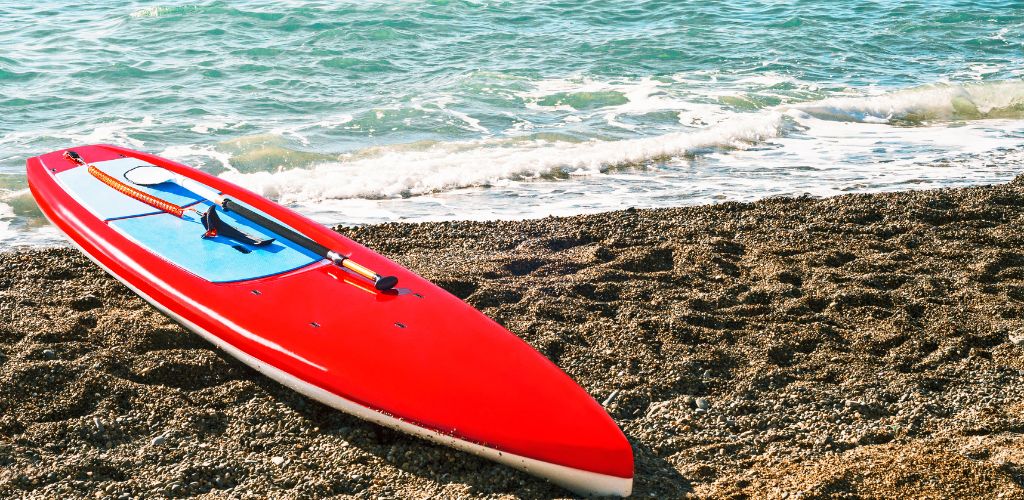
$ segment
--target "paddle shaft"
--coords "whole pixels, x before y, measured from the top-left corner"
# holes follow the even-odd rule
[[[329,260],[340,266],[350,270],[374,282],[378,289],[384,290],[392,288],[397,281],[394,277],[385,277],[369,269],[299,233],[228,198],[222,198],[219,203],[226,211],[236,213],[242,217],[309,251]]]
[[[376,288],[383,291],[390,289],[397,283],[397,278],[382,276],[370,269],[365,267],[295,231],[224,196],[204,185],[178,174],[172,181],[222,207],[225,211],[234,212],[253,223],[277,234],[281,237],[340,266],[350,270],[374,282]]]
[[[393,276],[383,276],[291,229],[241,205],[194,181],[182,177],[173,181],[220,206],[227,211],[234,212],[246,219],[313,253],[374,282],[375,288],[382,291],[391,290],[399,280]],[[108,186],[128,196],[181,218],[186,209],[136,189],[123,183],[88,163],[74,151],[67,151],[64,156],[82,166],[88,166],[89,173]]]
[[[372,280],[376,285],[385,284],[393,279],[382,282],[383,277],[372,270],[353,261],[299,233],[234,201],[199,183],[179,175],[174,181],[181,186],[198,194],[219,205],[226,211],[234,212],[253,223],[258,225],[307,250],[327,259],[368,279]]]

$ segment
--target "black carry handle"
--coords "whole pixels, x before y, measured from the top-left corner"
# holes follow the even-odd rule
[[[284,225],[270,219],[228,198],[224,198],[221,205],[226,211],[234,212],[246,219],[317,255],[373,281],[376,289],[383,291],[390,290],[399,282],[395,276],[383,276],[363,266],[358,264]]]

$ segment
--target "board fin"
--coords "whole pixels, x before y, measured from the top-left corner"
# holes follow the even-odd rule
[[[205,238],[220,236],[231,239],[254,246],[265,246],[276,240],[273,238],[258,238],[248,234],[228,224],[221,219],[217,213],[215,205],[211,205],[207,211],[203,213],[201,219],[206,231],[202,237]]]

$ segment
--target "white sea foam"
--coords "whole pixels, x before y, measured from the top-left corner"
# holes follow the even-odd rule
[[[716,100],[734,90],[726,83],[708,89],[688,85],[684,92],[673,92],[658,80],[614,82],[544,81],[523,100],[538,102],[553,94],[615,90],[628,99],[608,99],[609,105],[562,112],[560,122],[569,124],[593,118],[604,121],[651,112],[673,111],[689,118],[685,131],[625,140],[555,140],[543,126],[535,134],[528,115],[511,115],[514,124],[504,133],[471,141],[384,145],[339,155],[294,151],[289,143],[307,131],[344,125],[352,120],[350,115],[324,117],[288,127],[291,133],[258,135],[218,145],[173,146],[158,154],[197,166],[207,159],[226,170],[224,178],[294,206],[325,223],[401,220],[520,218],[591,212],[634,206],[665,206],[807,193],[818,195],[997,182],[1012,178],[1024,165],[1020,137],[1024,136],[1024,81],[959,85],[944,84],[886,93],[881,87],[850,90],[840,97],[740,112]],[[114,122],[85,133],[89,140],[132,145],[132,134],[143,125],[138,122]],[[467,130],[473,130],[473,121],[450,113],[448,100],[423,102],[431,113],[445,113]],[[22,223],[5,211],[0,218],[0,243]],[[268,171],[251,172],[254,151]],[[708,83],[714,74],[691,76]],[[769,84],[778,79],[768,78],[758,83]]]
[[[581,121],[595,116],[603,116],[606,122],[614,126],[632,129],[632,125],[620,123],[617,118],[623,115],[638,115],[659,111],[673,111],[684,112],[694,116],[702,113],[708,117],[720,113],[721,106],[699,103],[667,92],[668,83],[648,77],[636,80],[616,81],[608,82],[585,78],[548,79],[536,82],[533,89],[516,94],[525,101],[527,109],[553,111],[580,112],[576,115]],[[603,106],[593,110],[578,110],[568,104],[556,104],[542,103],[545,98],[562,94],[567,96],[600,92],[614,92],[625,98],[625,103]]]
[[[462,122],[469,131],[481,132],[485,136],[491,135],[490,130],[483,126],[479,120],[465,113],[446,107],[456,101],[452,96],[444,96],[430,101],[429,104]],[[413,104],[416,109],[427,111],[428,109],[422,104],[417,102]]]
[[[192,163],[190,160],[197,158],[209,158],[215,160],[220,166],[226,170],[236,172],[237,170],[231,163],[231,155],[217,150],[212,146],[179,145],[169,147],[157,154],[160,156],[187,164]]]
[[[793,83],[798,81],[797,79],[789,75],[785,75],[776,73],[763,73],[739,78],[735,82],[748,85],[773,86],[785,83]]]
[[[136,148],[141,148],[145,145],[144,141],[131,136],[132,131],[145,131],[153,125],[155,119],[151,116],[146,116],[137,122],[121,119],[94,127],[90,132],[82,133],[67,133],[66,137],[78,144],[111,143],[124,145]]]
[[[195,123],[190,130],[200,134],[207,134],[221,130],[236,128],[245,122],[238,122],[231,124],[226,118],[211,118],[206,120]]]
[[[19,198],[31,197],[27,189],[14,191],[0,190],[0,251],[15,249],[21,247],[55,246],[64,244],[64,240],[54,227],[48,225],[28,231],[23,227],[27,221],[18,215],[12,205]]]
[[[314,126],[325,129],[334,129],[340,126],[348,123],[353,120],[353,115],[345,113],[339,115],[317,121]]]
[[[130,17],[137,18],[157,17],[162,13],[167,11],[167,7],[155,6],[152,6],[144,8],[131,12]]]
[[[197,12],[200,10],[200,6],[191,5],[185,5],[181,6],[152,6],[138,9],[130,13],[130,17],[137,19],[157,17],[172,14],[183,14],[191,12]]]
[[[875,191],[910,185],[932,185],[944,178],[971,178],[970,168],[988,169],[974,174],[977,178],[1005,179],[1014,166],[993,169],[984,159],[988,153],[1017,148],[1024,82],[956,86],[944,85],[887,93],[875,88],[866,95],[833,98],[749,113],[728,112],[728,107],[677,101],[657,95],[659,82],[643,82],[624,94],[652,98],[587,112],[592,116],[614,112],[693,108],[695,115],[716,120],[700,128],[657,136],[623,140],[560,141],[499,137],[457,142],[442,142],[422,147],[409,144],[377,148],[303,169],[253,173],[229,172],[222,175],[257,192],[334,220],[333,209],[363,213],[368,221],[382,221],[385,213],[412,220],[437,217],[478,218],[504,213],[499,194],[519,201],[511,212],[525,216],[549,213],[570,213],[615,208],[634,201],[641,205],[754,198],[780,194],[837,194],[848,190]],[[536,96],[557,92],[609,89],[604,83],[549,81],[540,84]],[[714,164],[708,171],[678,170],[690,160],[671,160],[696,153]],[[932,164],[952,157],[966,158],[961,167],[936,170]],[[631,173],[616,166],[677,165],[666,172],[658,168]],[[941,120],[974,120],[970,126],[951,127]],[[468,196],[459,190],[484,185],[491,189]],[[545,194],[546,185],[557,191],[579,191],[576,196]],[[925,126],[894,127],[889,122],[909,120]],[[498,198],[475,205],[463,199]],[[556,182],[531,182],[542,177]],[[1009,120],[989,119],[1009,115]]]
[[[295,169],[278,172],[224,174],[249,188],[289,203],[329,199],[384,198],[426,194],[529,178],[564,175],[595,175],[617,166],[642,164],[708,149],[747,149],[750,145],[779,136],[783,129],[783,116],[805,130],[798,141],[787,142],[786,148],[799,149],[806,143],[821,143],[841,154],[871,146],[860,139],[878,140],[875,131],[864,128],[834,130],[826,122],[858,122],[883,126],[888,137],[906,135],[925,144],[923,137],[934,136],[938,151],[966,152],[967,148],[955,148],[956,133],[931,128],[920,133],[908,128],[895,129],[885,124],[895,120],[922,119],[931,120],[977,118],[1009,113],[1013,114],[1024,97],[1024,82],[956,86],[946,85],[857,97],[839,97],[751,113],[728,113],[722,106],[700,105],[655,95],[662,83],[646,79],[628,86],[585,80],[550,80],[539,82],[536,89],[523,95],[537,99],[550,93],[615,90],[630,96],[629,102],[595,111],[607,115],[609,122],[621,114],[689,108],[697,110],[696,116],[713,117],[719,121],[693,131],[626,140],[573,142],[537,140],[523,142],[497,138],[433,144],[429,149],[381,148],[371,155],[355,155],[349,160],[319,164],[310,169]],[[989,147],[979,137],[974,143]]]
[[[378,155],[349,161],[325,163],[308,170],[301,169],[243,174],[235,172],[224,174],[229,180],[287,203],[334,198],[381,198],[428,193],[465,187],[500,184],[505,181],[556,175],[594,175],[613,167],[636,164],[686,154],[698,149],[712,147],[742,148],[779,134],[782,115],[778,113],[765,113],[747,116],[740,116],[701,131],[622,141],[590,141],[581,143],[553,142],[539,140],[522,143],[492,140],[438,144],[423,150],[382,150]]]
[[[928,121],[937,121],[959,119],[978,119],[1007,116],[1024,117],[1024,82],[1018,81],[961,85],[935,85],[867,97],[847,97],[831,98],[815,102],[788,106],[817,117],[841,121],[886,122],[895,120]]]
[[[677,122],[688,127],[715,121],[725,114],[721,106],[695,102],[682,96],[671,95],[667,91],[668,83],[648,77],[633,81],[617,82],[601,82],[588,79],[567,79],[541,81],[535,90],[519,94],[526,100],[528,108],[537,109],[547,108],[573,113],[566,116],[564,122],[581,122],[599,115],[609,126],[632,131],[637,130],[639,126],[621,120],[627,116],[638,116],[653,112],[670,111],[677,113]],[[601,107],[595,110],[587,110],[579,111],[568,105],[554,105],[542,106],[539,101],[553,93],[576,94],[589,92],[617,92],[625,98],[627,102]]]

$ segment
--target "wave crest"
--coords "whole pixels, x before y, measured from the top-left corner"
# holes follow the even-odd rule
[[[136,18],[147,18],[178,14],[185,14],[197,11],[201,8],[196,5],[186,5],[182,6],[152,6],[136,10],[131,13],[129,17]]]
[[[946,84],[933,85],[867,97],[838,97],[810,103],[787,106],[817,118],[830,120],[918,125],[936,121],[946,121],[992,119],[1024,119],[1024,81],[1008,81],[958,85]]]
[[[733,118],[699,131],[620,141],[591,141],[576,143],[561,141],[533,140],[526,142],[511,142],[507,140],[483,140],[470,142],[433,144],[424,149],[381,149],[376,155],[320,164],[310,170],[294,169],[277,172],[225,172],[224,178],[285,203],[323,199],[376,198],[417,195],[460,188],[492,185],[517,180],[578,175],[595,175],[617,167],[632,166],[683,155],[710,148],[744,148],[780,134],[784,117],[779,113],[771,112]]]
[[[406,144],[371,148],[333,158],[329,155],[302,154],[298,165],[288,165],[292,155],[258,154],[259,172],[251,168],[253,154],[234,150],[232,160],[243,167],[221,174],[232,181],[285,203],[306,202],[328,199],[377,199],[420,195],[462,188],[497,185],[522,180],[597,175],[617,168],[639,166],[680,156],[698,154],[707,150],[742,149],[786,134],[795,123],[805,136],[812,137],[821,120],[880,124],[928,126],[933,122],[1003,118],[1024,118],[1024,82],[1015,81],[960,85],[935,85],[871,96],[832,98],[800,104],[783,105],[746,113],[730,113],[718,123],[691,131],[627,140],[573,142],[565,137],[536,135],[531,139],[495,138],[459,142]],[[277,169],[271,168],[278,159],[282,164]]]

